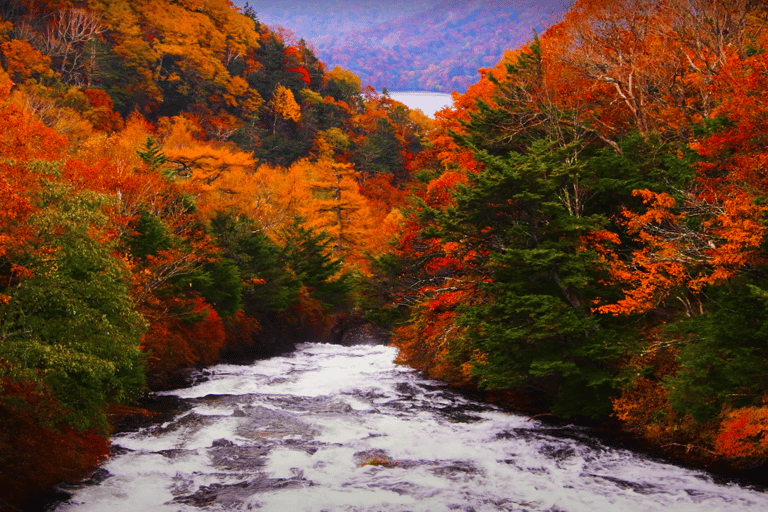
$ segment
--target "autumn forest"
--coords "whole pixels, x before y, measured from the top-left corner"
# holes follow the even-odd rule
[[[109,455],[109,432],[122,417],[154,414],[141,407],[146,393],[185,385],[192,371],[222,360],[247,361],[289,351],[293,343],[309,340],[343,341],[355,329],[373,326],[399,348],[399,362],[520,411],[623,432],[672,459],[730,471],[761,467],[768,453],[768,8],[758,0],[577,0],[557,23],[479,74],[477,82],[432,120],[377,92],[343,68],[326,69],[305,40],[295,40],[261,23],[254,7],[237,8],[228,0],[0,0],[0,509],[22,510],[60,483],[85,478]]]

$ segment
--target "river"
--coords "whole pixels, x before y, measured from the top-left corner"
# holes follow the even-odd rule
[[[608,447],[579,428],[549,426],[449,391],[443,383],[424,379],[413,370],[394,364],[396,349],[377,345],[344,346],[302,343],[294,354],[244,365],[219,365],[212,368],[209,379],[192,387],[163,393],[179,397],[183,405],[171,420],[116,435],[112,440],[115,453],[100,470],[100,483],[80,487],[68,502],[60,504],[55,511],[123,512],[253,510],[273,512],[326,511],[454,511],[641,512],[664,511],[768,511],[768,493],[716,481],[705,472],[682,468],[625,450]]]

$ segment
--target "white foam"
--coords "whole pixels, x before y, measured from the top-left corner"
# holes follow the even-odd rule
[[[99,485],[78,490],[72,502],[56,510],[149,512],[200,510],[199,506],[171,501],[176,496],[193,496],[202,486],[265,482],[266,488],[235,486],[231,489],[237,500],[204,506],[206,510],[258,509],[268,511],[381,511],[506,510],[589,512],[718,511],[768,510],[768,495],[735,485],[718,485],[704,473],[657,462],[631,452],[578,441],[580,431],[566,431],[561,435],[525,418],[451,394],[437,382],[421,379],[414,371],[394,364],[395,350],[388,347],[344,347],[306,343],[293,355],[258,362],[248,366],[223,365],[212,368],[210,380],[190,388],[166,393],[195,400],[191,409],[165,425],[115,437],[114,443],[133,451],[113,457],[104,467],[113,475]],[[230,440],[223,449],[234,459],[255,452],[262,462],[251,467],[213,466],[212,445],[222,439]],[[467,406],[467,417],[451,415]]]

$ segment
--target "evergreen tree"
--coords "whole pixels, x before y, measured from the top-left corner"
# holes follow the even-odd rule
[[[162,149],[162,148],[155,139],[150,136],[148,136],[144,144],[137,152],[137,153],[148,166],[153,170],[158,170],[167,163],[167,158]]]
[[[664,382],[673,409],[682,415],[689,414],[700,423],[714,420],[724,407],[728,409],[760,405],[768,385],[768,373],[766,367],[768,352],[765,342],[768,331],[768,319],[765,313],[768,302],[765,275],[756,272],[750,279],[740,278],[727,287],[711,287],[705,291],[709,299],[705,314],[683,318],[667,327],[667,334],[673,336],[682,336],[687,342],[680,347],[678,358],[680,369],[676,374],[667,376]]]
[[[280,256],[299,282],[308,289],[312,297],[316,298],[325,308],[345,304],[348,300],[352,287],[352,283],[348,275],[341,273],[342,267],[342,260],[331,257],[331,248],[336,241],[324,231],[317,233],[305,228],[301,218],[295,218],[294,223],[282,232],[281,236],[286,241]]]
[[[590,303],[596,292],[596,280],[600,271],[595,253],[584,249],[580,236],[605,224],[606,219],[601,214],[586,214],[574,198],[575,185],[590,183],[583,166],[569,161],[570,148],[557,149],[551,141],[539,140],[532,143],[526,154],[513,152],[503,156],[493,156],[479,150],[476,155],[485,165],[484,170],[465,186],[460,186],[455,196],[456,205],[438,218],[442,240],[460,242],[477,254],[475,263],[488,280],[484,287],[490,298],[486,303],[467,308],[461,321],[469,327],[474,346],[486,356],[473,370],[482,387],[497,389],[528,387],[562,414],[604,415],[608,412],[613,368],[607,363],[617,352],[604,344],[607,334],[602,332],[598,318],[590,312]]]
[[[212,220],[212,228],[218,244],[223,248],[223,257],[233,262],[239,273],[243,286],[243,299],[245,312],[258,318],[266,314],[285,310],[298,300],[298,293],[301,285],[289,272],[287,267],[281,256],[281,248],[264,234],[253,221],[246,217],[236,217],[229,215],[219,215]]]
[[[109,198],[94,193],[74,191],[63,185],[49,184],[39,198],[44,206],[31,222],[38,232],[37,245],[24,264],[35,273],[15,288],[7,303],[0,307],[0,359],[7,363],[0,371],[0,376],[8,373],[15,378],[38,380],[50,386],[58,400],[68,412],[68,422],[80,429],[96,426],[106,430],[106,420],[103,409],[109,401],[129,398],[143,386],[143,369],[139,357],[139,342],[145,327],[143,319],[136,312],[128,295],[127,269],[113,255],[114,243],[99,241],[92,235],[107,226],[103,210]]]

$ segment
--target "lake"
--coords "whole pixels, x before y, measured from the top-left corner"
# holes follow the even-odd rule
[[[412,109],[419,109],[427,116],[434,119],[435,112],[449,106],[453,106],[453,100],[450,94],[444,93],[421,91],[396,91],[389,94],[392,99],[402,103]]]

